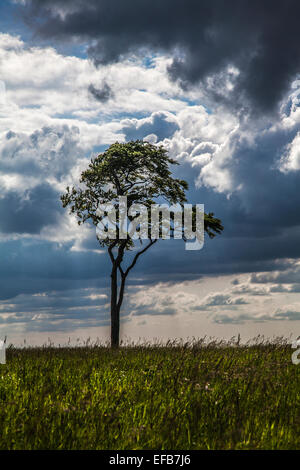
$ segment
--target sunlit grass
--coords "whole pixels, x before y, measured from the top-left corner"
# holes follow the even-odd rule
[[[300,449],[300,406],[300,367],[292,364],[290,344],[280,340],[243,346],[213,342],[208,344],[201,340],[189,344],[169,343],[165,345],[128,345],[113,351],[103,346],[65,347],[18,348],[10,347],[7,351],[7,365],[0,365],[0,449],[167,449]]]

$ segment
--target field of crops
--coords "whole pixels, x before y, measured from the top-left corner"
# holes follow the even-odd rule
[[[0,449],[153,449],[157,450],[224,449],[300,449],[300,367],[291,362],[291,345],[279,343],[264,343],[251,346],[219,345],[215,343],[204,345],[201,341],[189,345],[145,346],[129,346],[114,350],[99,346],[72,347],[8,348],[7,353],[7,365],[0,365]]]

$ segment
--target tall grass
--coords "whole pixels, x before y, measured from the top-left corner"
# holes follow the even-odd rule
[[[240,345],[239,339],[227,343],[207,340],[194,340],[188,343],[178,342],[163,344],[125,344],[118,350],[111,350],[100,344],[89,344],[79,347],[55,347],[47,345],[41,347],[7,348],[7,365],[0,365],[0,449],[153,449],[157,450],[224,449],[299,449],[300,411],[300,367],[291,362],[291,345],[279,338],[272,342],[259,338],[246,345]]]

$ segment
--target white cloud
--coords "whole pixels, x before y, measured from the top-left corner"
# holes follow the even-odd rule
[[[168,283],[160,283],[156,285],[148,287],[146,291],[144,288],[134,288],[134,295],[131,288],[129,291],[130,297],[130,304],[131,316],[142,315],[173,315],[178,314],[183,315],[190,312],[191,307],[199,301],[196,295],[185,291],[184,285],[180,284],[176,285],[176,287],[168,285]]]
[[[288,143],[286,155],[283,157],[282,161],[281,170],[285,172],[288,171],[295,170],[299,170],[300,168],[300,133],[299,131],[293,140],[289,145]]]
[[[201,90],[194,89],[189,92],[183,92],[178,85],[169,80],[167,69],[171,59],[161,56],[152,58],[152,67],[148,67],[139,59],[133,58],[97,69],[90,60],[72,56],[64,56],[51,47],[28,47],[20,38],[6,34],[0,34],[1,78],[6,89],[5,100],[0,105],[0,186],[3,194],[13,190],[24,198],[26,192],[45,182],[57,191],[62,192],[68,184],[74,184],[87,163],[86,159],[97,147],[110,144],[117,140],[124,141],[128,133],[138,134],[137,138],[148,138],[153,142],[163,142],[173,157],[189,161],[193,165],[207,165],[223,145],[227,135],[236,125],[236,119],[227,113],[211,114],[204,106],[190,105],[186,100],[200,98]],[[83,237],[89,237],[89,229],[81,230],[82,236],[75,230],[73,221],[58,214],[56,230],[50,225],[42,227],[40,235],[43,239],[66,241],[73,237],[76,241],[73,249],[78,250],[82,245]],[[105,82],[112,91],[111,97],[105,104],[95,100],[88,91],[90,84],[96,87]],[[147,117],[138,118],[131,115],[141,113]],[[71,226],[73,235],[66,234]]]
[[[276,283],[287,284],[300,283],[300,264],[299,260],[291,260],[287,265],[286,269],[279,271],[280,270],[275,270],[271,272],[255,273],[251,274],[250,279],[251,283]]]
[[[222,144],[236,122],[234,117],[223,111],[212,114],[203,106],[190,106],[186,100],[191,99],[199,99],[203,94],[199,87],[185,92],[176,84],[169,80],[167,69],[171,59],[163,56],[153,58],[151,68],[145,66],[141,60],[137,58],[97,68],[89,60],[72,56],[63,56],[52,47],[40,47],[28,48],[25,43],[18,38],[7,34],[0,34],[0,43],[1,77],[6,86],[6,106],[0,106],[0,131],[32,132],[41,127],[62,124],[79,127],[83,147],[87,148],[94,145],[109,144],[115,140],[122,138],[122,124],[117,116],[137,113],[150,114],[159,112],[172,113],[180,128],[175,139],[179,141],[170,142],[169,146],[175,149],[180,141],[187,153],[203,141],[209,142],[213,145]],[[105,81],[112,90],[114,96],[105,104],[97,102],[87,90],[91,84],[96,87]]]
[[[266,288],[259,286],[255,286],[249,282],[245,282],[245,283],[240,284],[235,287],[232,288],[231,292],[234,294],[247,294],[253,296],[264,296],[269,294],[269,290]]]
[[[5,34],[0,34],[0,44],[1,78],[6,85],[8,106],[3,111],[8,115],[5,120],[9,128],[12,128],[13,120],[12,116],[16,117],[22,113],[22,119],[15,120],[13,128],[17,131],[22,130],[15,127],[23,120],[23,131],[25,126],[24,117],[29,132],[37,128],[36,120],[49,125],[49,120],[54,120],[58,117],[67,120],[77,119],[76,125],[80,125],[80,120],[91,119],[98,120],[100,125],[118,113],[151,113],[163,109],[167,111],[176,112],[185,107],[186,103],[180,100],[181,90],[168,79],[166,68],[168,60],[163,58],[155,60],[152,68],[146,68],[141,61],[135,61],[129,60],[97,69],[90,60],[71,56],[64,56],[60,54],[53,48],[29,47],[19,38]],[[89,95],[88,88],[91,84],[95,86],[101,84],[104,80],[113,91],[114,98],[104,105]],[[86,122],[86,132],[91,123]]]

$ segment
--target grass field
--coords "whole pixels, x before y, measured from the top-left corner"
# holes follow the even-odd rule
[[[250,346],[237,346],[212,343],[205,346],[201,341],[188,345],[146,346],[129,346],[113,351],[101,346],[72,347],[8,348],[7,353],[7,364],[0,367],[0,449],[149,449],[160,450],[221,449],[300,449],[300,367],[291,362],[291,346],[278,341],[274,344],[267,342]]]

